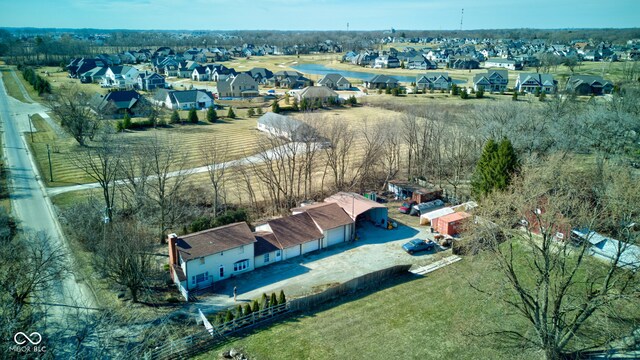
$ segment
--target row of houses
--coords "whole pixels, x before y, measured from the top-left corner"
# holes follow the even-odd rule
[[[291,215],[267,221],[256,226],[253,232],[246,222],[235,223],[182,236],[171,233],[168,237],[170,276],[185,298],[189,299],[189,292],[214,286],[216,282],[251,271],[255,269],[333,246],[354,239],[356,224],[365,221],[370,221],[377,224],[387,224],[387,208],[355,193],[339,193],[327,198],[323,202],[293,209]]]

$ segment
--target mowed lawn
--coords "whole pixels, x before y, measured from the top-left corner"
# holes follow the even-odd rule
[[[541,354],[533,352],[524,352],[500,344],[495,338],[481,335],[491,330],[501,329],[501,323],[512,323],[519,320],[510,316],[501,302],[488,298],[470,287],[469,282],[496,290],[502,289],[500,281],[492,276],[486,258],[468,258],[423,277],[408,281],[397,280],[392,286],[363,297],[344,298],[338,305],[332,304],[324,306],[316,311],[289,319],[269,327],[257,330],[246,337],[223,346],[197,358],[202,360],[214,357],[223,350],[232,348],[243,348],[255,359],[464,359],[539,359]]]

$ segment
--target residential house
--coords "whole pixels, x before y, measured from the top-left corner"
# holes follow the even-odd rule
[[[199,66],[195,68],[194,68],[191,75],[192,80],[197,81],[206,81],[210,80],[210,69],[207,67],[203,66]]]
[[[242,73],[232,78],[228,78],[217,83],[218,96],[221,98],[239,98],[254,97],[259,95],[259,86],[257,81],[249,75],[245,73]]]
[[[296,71],[279,71],[274,74],[273,78],[269,80],[269,84],[276,87],[286,88],[293,89],[302,88],[313,85],[312,81],[305,77],[300,73]]]
[[[408,59],[406,62],[405,68],[410,69],[424,70],[428,70],[437,69],[437,62],[428,59],[423,55],[418,55]]]
[[[273,72],[265,68],[253,68],[245,72],[260,84],[264,84],[263,85],[267,84],[269,79],[270,79],[274,76]]]
[[[480,64],[481,63],[477,60],[472,58],[454,58],[450,57],[447,63],[449,68],[454,69],[478,69]]]
[[[271,135],[285,138],[291,141],[303,141],[301,142],[315,141],[319,138],[316,130],[307,124],[289,117],[271,112],[267,112],[258,119],[257,124],[258,130],[269,133]]]
[[[102,60],[98,59],[78,58],[73,58],[70,62],[66,67],[68,71],[70,77],[77,78],[81,75],[97,67],[107,67],[107,64]]]
[[[272,233],[278,245],[272,244],[282,250],[283,260],[293,258],[314,251],[319,250],[322,246],[323,235],[318,228],[309,214],[305,212],[269,221],[267,223],[255,226],[256,232],[265,232]]]
[[[378,89],[395,88],[399,86],[399,81],[394,78],[390,76],[384,75],[376,75],[372,78],[364,82],[365,87],[369,89]]]
[[[579,95],[595,95],[610,94],[613,90],[613,85],[610,81],[606,80],[599,76],[581,75],[574,75],[568,78],[565,91]]]
[[[250,271],[254,270],[254,244],[256,240],[249,227],[245,222],[239,222],[178,237],[176,234],[169,234],[168,239],[170,272],[172,280],[175,282],[187,300],[189,291],[206,288],[213,286],[215,282]]]
[[[254,263],[256,268],[272,264],[283,260],[282,251],[283,253],[283,245],[278,242],[274,234],[268,231],[256,231],[254,234],[256,241],[254,245]]]
[[[115,91],[109,92],[105,95],[101,94],[96,94],[91,99],[89,104],[91,109],[102,116],[114,118],[120,118],[127,114],[134,116],[146,115],[147,109],[144,105],[146,101],[139,93],[134,90],[127,90],[125,91]]]
[[[335,73],[329,73],[319,80],[318,79],[317,85],[327,87],[334,90],[347,90],[351,89],[352,85],[345,77],[339,74]]]
[[[486,91],[495,92],[501,92],[506,90],[508,82],[508,70],[490,70],[486,73],[479,73],[474,76],[473,81],[474,90],[478,92],[478,89],[482,88]]]
[[[119,89],[130,89],[134,88],[137,84],[138,70],[131,66],[112,66],[107,69],[101,84],[104,87],[113,87]]]
[[[295,97],[300,104],[305,99],[309,104],[313,104],[319,101],[323,103],[323,104],[328,103],[334,103],[334,104],[339,102],[339,95],[333,90],[327,87],[323,86],[308,86],[301,90],[295,92]]]
[[[553,75],[549,74],[529,73],[519,73],[516,80],[515,89],[519,92],[535,93],[537,91],[542,91],[548,94],[556,92],[557,88],[557,81],[554,80]]]
[[[170,90],[162,89],[157,91],[152,101],[156,104],[171,109],[184,110],[188,110],[193,108],[198,109],[208,108],[214,105],[214,98],[212,94],[204,90],[197,89],[180,91],[176,90]]]
[[[400,66],[400,62],[397,57],[389,55],[384,55],[377,57],[374,61],[374,68],[399,68]]]
[[[105,76],[106,72],[108,68],[100,66],[92,69],[83,73],[79,74],[79,78],[81,83],[98,83],[102,82]]]
[[[495,58],[491,58],[486,60],[484,64],[484,68],[503,68],[511,70],[522,70],[523,66],[522,63],[516,60],[512,59]]]
[[[439,72],[435,73],[431,73],[418,76],[416,80],[416,86],[418,90],[424,91],[433,89],[434,90],[448,90],[452,87],[453,82],[451,78],[446,72]]]
[[[138,80],[137,88],[143,90],[148,91],[152,91],[156,89],[161,89],[165,88],[166,84],[164,77],[154,72],[143,72],[138,74]]]
[[[227,67],[221,64],[215,64],[211,65],[210,76],[211,81],[219,82],[227,80],[227,79],[237,77],[238,73],[235,69],[231,68],[227,68]]]

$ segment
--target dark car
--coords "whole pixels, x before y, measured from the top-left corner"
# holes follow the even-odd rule
[[[412,254],[422,251],[429,251],[435,249],[435,243],[430,240],[414,239],[404,244],[402,247],[407,253]]]

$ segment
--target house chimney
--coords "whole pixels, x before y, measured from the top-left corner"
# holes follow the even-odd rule
[[[177,254],[177,249],[176,245],[177,239],[177,235],[174,233],[168,235],[169,257],[169,261],[170,265],[174,265],[177,264],[178,259]]]

